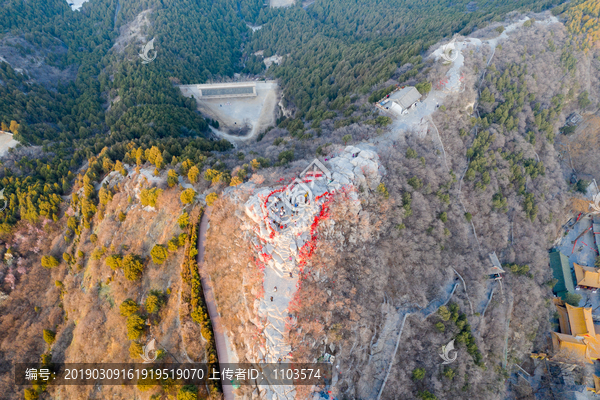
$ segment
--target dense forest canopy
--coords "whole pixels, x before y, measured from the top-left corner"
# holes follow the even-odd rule
[[[186,251],[182,279],[198,289],[195,215],[186,213],[201,195],[214,210],[212,226],[221,226],[223,238],[240,228],[236,213],[222,208],[221,190],[250,180],[256,185],[279,185],[310,156],[331,157],[339,147],[373,138],[394,122],[370,104],[403,85],[414,85],[424,94],[453,67],[424,58],[431,45],[456,33],[467,35],[491,22],[504,21],[509,11],[540,11],[554,6],[549,0],[490,1],[330,0],[272,10],[260,0],[90,0],[74,13],[64,0],[6,0],[0,14],[8,22],[0,27],[0,57],[5,52],[41,63],[42,69],[62,72],[46,80],[38,79],[39,70],[28,70],[10,57],[0,59],[0,130],[11,131],[22,144],[0,160],[0,185],[9,206],[0,215],[0,238],[11,251],[23,229],[71,250],[41,257],[42,267],[55,268],[65,262],[70,275],[86,280],[86,256],[124,274],[127,281],[141,281],[145,261],[119,238],[156,240],[139,226],[164,233],[166,224],[180,227],[146,249],[154,264],[163,265],[182,246]],[[598,6],[590,0],[556,6],[552,12],[565,20],[570,36],[562,25],[526,22],[499,45],[464,51],[464,92],[449,94],[430,116],[425,135],[436,132],[439,145],[402,131],[377,146],[378,157],[387,172],[375,191],[357,187],[364,213],[355,218],[340,201],[332,212],[338,235],[322,248],[321,259],[314,259],[332,279],[327,284],[334,296],[313,286],[302,294],[314,304],[304,314],[331,312],[340,322],[322,324],[314,318],[297,333],[295,349],[308,344],[307,333],[318,339],[324,329],[335,334],[336,347],[343,335],[345,349],[354,349],[355,322],[380,318],[380,293],[426,305],[431,295],[446,289],[434,287],[458,269],[468,304],[467,282],[475,300],[488,299],[483,314],[495,293],[485,294],[487,252],[497,251],[507,270],[504,292],[517,294],[515,304],[507,302],[507,315],[521,315],[522,326],[505,324],[518,338],[503,359],[529,358],[536,333],[547,331],[551,280],[545,252],[561,221],[567,189],[554,141],[566,114],[585,109],[597,97],[595,75],[588,73],[588,90],[583,91],[582,61],[597,38]],[[503,391],[505,370],[489,368],[509,342],[497,327],[505,323],[495,297],[487,329],[479,312],[451,303],[446,316],[429,322],[429,333],[414,328],[405,335],[419,336],[395,368],[407,370],[386,389],[397,397],[403,389],[430,399],[438,378],[426,378],[418,348],[439,348],[444,334],[456,333],[457,342],[470,354],[453,366],[458,374],[446,397],[457,398],[479,391],[481,398]],[[237,73],[248,74],[242,78],[277,78],[284,95],[281,103],[292,113],[238,148],[210,133],[220,124],[201,115],[194,98],[183,97],[177,85],[227,80]],[[190,296],[190,316],[205,329],[207,321],[196,291]],[[141,45],[154,38],[156,58],[145,65],[138,55]],[[226,241],[208,244],[233,273]],[[157,315],[162,293],[147,296],[144,308]],[[496,37],[506,28],[499,23],[478,32],[477,37]],[[146,317],[136,316],[132,330],[138,340]],[[336,247],[354,234],[364,237],[363,243]],[[264,57],[283,56],[282,63],[265,68]],[[337,296],[352,293],[353,303],[335,304]],[[98,285],[99,296],[111,284],[104,275]],[[433,353],[429,373],[439,369],[438,354]],[[156,222],[142,207],[157,208]],[[53,331],[43,331],[48,344],[55,339]],[[374,339],[360,333],[364,348]],[[443,369],[449,384],[455,371]],[[588,187],[582,179],[570,188]],[[142,307],[131,299],[132,313]],[[367,236],[376,238],[365,251]],[[115,246],[106,244],[109,231]],[[247,273],[248,261],[238,263]],[[139,353],[141,342],[131,348]]]
[[[569,8],[567,13],[568,21],[566,25],[570,32],[577,36],[579,38],[580,46],[584,49],[589,49],[600,40],[600,26],[599,22],[600,14],[600,3],[592,0],[588,0]]]
[[[204,160],[211,151],[228,149],[226,144],[207,140],[208,124],[196,111],[195,100],[182,97],[174,83],[200,83],[232,76],[236,72],[262,72],[263,64],[254,52],[264,49],[264,55],[289,55],[282,65],[273,67],[268,73],[281,81],[285,98],[296,112],[297,120],[281,127],[302,132],[300,120],[313,121],[313,125],[337,115],[340,110],[354,111],[349,105],[359,96],[370,93],[405,65],[402,78],[414,77],[423,66],[421,55],[430,45],[454,33],[466,33],[513,10],[542,10],[553,6],[551,1],[482,1],[474,5],[468,1],[444,2],[403,0],[387,1],[317,1],[305,9],[298,5],[281,9],[268,8],[259,0],[230,1],[144,0],[121,2],[114,0],[96,0],[84,3],[79,12],[73,12],[64,0],[30,1],[7,0],[0,11],[0,42],[19,49],[22,54],[42,56],[47,65],[61,69],[74,68],[76,75],[70,80],[42,85],[26,74],[17,73],[8,63],[0,63],[0,121],[7,126],[14,120],[19,126],[16,138],[25,144],[43,146],[43,153],[34,164],[29,161],[15,163],[4,175],[33,174],[35,181],[49,193],[64,195],[69,189],[75,171],[83,162],[106,148],[103,156],[122,161],[127,144],[155,146],[175,157],[194,153],[195,161]],[[150,64],[142,65],[137,55],[137,43],[129,43],[121,52],[114,44],[141,12],[147,13],[148,23],[140,28],[147,40],[154,37],[158,57]],[[176,155],[166,150],[168,138],[185,138],[185,142],[201,140],[194,148],[205,153],[200,154],[182,147]],[[19,196],[10,205],[10,217],[2,217],[5,229],[22,217]],[[385,125],[390,122],[366,116],[345,121]],[[27,189],[22,180],[13,180],[7,189],[9,194]],[[43,197],[33,196],[31,203],[34,209],[48,208]],[[247,23],[263,26],[253,34]],[[49,167],[54,173],[49,175],[41,172]],[[15,38],[26,41],[26,47],[16,42]]]
[[[535,2],[526,0],[515,2],[492,1],[478,2],[475,11],[469,12],[469,1],[450,2],[401,0],[393,1],[327,1],[317,0],[310,8],[272,9],[262,11],[257,21],[264,26],[255,33],[251,44],[253,51],[266,50],[268,54],[290,55],[284,64],[274,70],[274,74],[283,81],[285,98],[290,98],[302,116],[307,113],[309,119],[314,118],[329,106],[337,108],[350,101],[350,95],[356,92],[364,94],[391,77],[398,67],[409,62],[415,64],[411,73],[415,75],[420,67],[414,58],[443,37],[456,33],[467,34],[483,24],[495,18],[501,18],[509,11],[521,9],[540,11],[551,7],[553,3],[549,1]]]

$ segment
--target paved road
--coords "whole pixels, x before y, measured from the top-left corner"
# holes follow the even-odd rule
[[[9,148],[11,148],[16,147],[16,146],[19,142],[13,139],[13,135],[12,134],[8,132],[0,131],[0,156],[2,156],[6,154],[7,153]]]
[[[207,207],[201,219],[200,230],[198,237],[198,255],[197,257],[198,267],[205,299],[213,328],[219,362],[224,364],[235,362],[230,357],[228,350],[228,340],[222,324],[221,318],[217,310],[213,290],[212,283],[208,274],[203,268],[204,258],[205,240],[211,208]],[[224,400],[235,400],[232,386],[223,384]]]

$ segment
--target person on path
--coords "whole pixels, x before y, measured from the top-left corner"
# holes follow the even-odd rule
[[[277,288],[276,285],[274,288],[274,292],[277,292]]]
[[[273,302],[273,296],[271,296],[270,299],[271,302]]]

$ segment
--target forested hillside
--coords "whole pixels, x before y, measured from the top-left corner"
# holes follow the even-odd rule
[[[12,195],[9,215],[2,218],[4,231],[27,214],[30,221],[42,216],[52,217],[56,205],[48,196],[66,194],[76,169],[86,159],[108,146],[106,154],[115,162],[124,155],[123,145],[132,139],[136,145],[167,147],[161,142],[168,137],[207,137],[207,123],[196,113],[195,101],[182,97],[172,83],[201,83],[211,79],[223,79],[242,69],[260,71],[256,57],[248,58],[251,53],[263,49],[268,53],[291,54],[283,64],[271,71],[283,84],[285,97],[298,117],[319,121],[338,115],[327,110],[341,110],[349,105],[353,94],[363,95],[394,74],[402,64],[411,63],[403,77],[414,76],[422,65],[420,53],[443,36],[458,32],[469,32],[480,24],[518,8],[544,9],[551,3],[523,0],[515,4],[491,1],[468,6],[466,1],[445,4],[404,1],[362,3],[316,2],[307,11],[299,7],[275,10],[264,8],[259,0],[205,2],[165,0],[130,1],[119,4],[117,0],[99,0],[85,3],[79,12],[73,12],[62,0],[22,2],[11,0],[4,4],[0,16],[5,23],[0,29],[0,40],[7,42],[16,37],[27,40],[29,46],[20,50],[26,54],[51,46],[63,46],[67,51],[46,53],[44,63],[63,69],[75,66],[77,73],[72,81],[58,82],[56,87],[42,86],[15,72],[11,66],[2,63],[0,120],[8,125],[13,121],[19,124],[17,139],[27,144],[43,146],[36,165],[27,161],[15,163],[4,175],[37,172],[31,184],[6,180],[7,194]],[[155,38],[156,60],[143,66],[137,56],[142,42],[130,42],[123,52],[113,46],[125,27],[144,11],[148,22],[140,28],[145,41]],[[31,192],[37,183],[45,196],[33,196],[24,211],[18,192]],[[201,152],[226,149],[228,145],[203,142]],[[247,22],[262,24],[262,29],[253,34],[246,26]],[[21,158],[17,149],[15,161]]]
[[[570,32],[577,37],[577,41],[582,49],[588,50],[593,47],[597,47],[600,36],[600,26],[599,22],[600,12],[600,4],[599,2],[591,0],[580,2],[567,10],[567,16],[568,20],[566,25]]]
[[[590,100],[598,97],[597,59],[574,46],[573,36],[561,24],[528,21],[492,47],[470,45],[463,50],[465,89],[449,94],[422,131],[411,129],[377,130],[362,120],[343,127],[337,123],[371,109],[361,101],[351,102],[344,110],[344,116],[319,121],[319,128],[305,127],[304,121],[287,119],[248,149],[278,162],[274,168],[255,169],[250,183],[272,187],[287,181],[304,168],[301,160],[316,156],[327,165],[348,144],[354,145],[370,138],[387,172],[377,190],[357,189],[359,203],[338,192],[328,215],[333,221],[321,225],[314,256],[291,306],[289,336],[295,360],[310,361],[334,353],[339,373],[333,392],[339,398],[423,399],[482,399],[529,398],[513,393],[515,372],[536,352],[550,353],[549,334],[555,311],[551,302],[553,281],[547,252],[570,216],[565,206],[567,198],[575,195],[577,185],[565,178],[557,136],[570,112],[583,112],[589,104],[586,88],[591,87]],[[221,311],[245,322],[247,313],[239,296],[249,293],[249,304],[256,295],[240,277],[254,266],[258,271],[263,267],[259,261],[244,261],[244,242],[217,242],[217,237],[240,237],[239,227],[220,217],[244,214],[244,188],[217,201],[219,224],[206,256],[213,261],[213,279],[219,282]],[[419,81],[437,82],[451,70],[451,65],[427,59],[414,77]],[[458,356],[456,362],[441,366],[440,349],[454,338]],[[491,252],[496,253],[506,271],[501,282],[489,278]],[[476,38],[497,38],[510,22],[478,31]],[[232,323],[236,343],[248,332],[238,332]],[[301,129],[315,136],[309,140],[296,133]],[[357,202],[364,209],[357,215],[352,209]],[[396,126],[411,118],[407,116],[393,121]],[[299,161],[285,163],[289,153]],[[586,158],[583,163],[597,165],[597,160]],[[403,83],[398,76],[387,84]],[[438,307],[450,297],[449,304]]]
[[[264,27],[254,34],[251,46],[254,51],[264,49],[280,55],[290,54],[285,63],[274,70],[274,75],[283,80],[285,97],[292,100],[299,112],[298,116],[314,120],[329,107],[339,109],[348,104],[353,93],[361,95],[369,92],[377,84],[384,82],[393,75],[400,66],[410,62],[413,68],[405,73],[405,77],[414,76],[420,67],[418,56],[425,50],[443,37],[455,33],[468,34],[483,23],[502,16],[509,11],[523,9],[540,11],[550,7],[554,3],[550,1],[535,2],[526,0],[516,2],[494,1],[478,2],[474,10],[468,7],[469,1],[451,2],[399,0],[391,1],[362,1],[318,0],[306,10],[298,7],[287,10],[262,10],[258,20]]]
[[[250,180],[257,185],[274,185],[304,169],[304,159],[329,156],[342,145],[387,139],[379,156],[388,173],[378,191],[359,190],[365,213],[349,219],[343,201],[333,209],[331,231],[317,250],[315,270],[330,278],[324,286],[312,278],[303,289],[304,306],[297,310],[302,331],[291,335],[296,352],[310,361],[319,356],[323,336],[337,347],[345,371],[337,388],[352,399],[373,388],[367,351],[381,331],[392,303],[406,310],[427,307],[429,301],[446,296],[457,269],[465,279],[448,310],[427,320],[410,316],[405,354],[389,361],[391,373],[386,394],[403,397],[488,399],[502,396],[506,362],[518,362],[541,343],[549,324],[551,279],[545,249],[561,222],[565,192],[576,188],[565,183],[554,142],[567,114],[596,104],[598,83],[594,44],[598,41],[598,1],[562,4],[553,10],[567,25],[538,26],[531,22],[504,44],[491,49],[484,46],[464,52],[465,91],[448,95],[446,103],[432,114],[427,139],[405,132],[391,140],[384,129],[394,122],[369,105],[399,85],[414,84],[425,92],[451,68],[424,57],[430,46],[457,33],[466,35],[488,24],[503,21],[509,11],[543,11],[555,5],[551,0],[416,1],[412,0],[317,0],[312,5],[277,9],[263,7],[263,0],[90,0],[74,13],[65,0],[5,0],[0,11],[0,58],[4,48],[64,73],[43,81],[17,63],[0,61],[0,130],[10,130],[22,145],[9,152],[0,163],[0,186],[9,205],[0,218],[0,301],[4,292],[11,293],[0,314],[0,383],[17,393],[7,372],[18,357],[30,360],[88,356],[127,336],[127,343],[111,349],[119,360],[134,359],[154,328],[183,332],[168,344],[197,360],[204,358],[193,319],[206,325],[206,316],[197,311],[200,294],[184,286],[196,282],[194,202],[205,194],[208,205],[226,188]],[[250,78],[276,78],[283,89],[282,103],[289,115],[239,148],[213,135],[208,125],[219,126],[198,113],[195,99],[183,97],[176,85],[228,80],[239,72]],[[219,281],[219,303],[233,309],[243,303],[231,282],[240,279],[260,292],[259,275],[249,276],[250,251],[236,233],[238,223],[229,200],[223,195],[214,208],[219,234],[209,246],[208,258],[224,264],[213,271],[232,279]],[[491,300],[486,256],[494,250],[508,264],[503,298]],[[437,352],[422,357],[419,349],[439,347],[456,335],[457,345],[469,355],[447,369],[439,370]],[[138,55],[143,45],[154,38],[156,59],[145,65]],[[227,238],[237,236],[238,263],[230,262]],[[285,58],[265,71],[263,57],[276,54]],[[240,318],[223,313],[226,325],[234,332]],[[79,339],[96,340],[99,347],[85,350],[83,340],[73,341],[73,332]],[[495,38],[505,27],[490,27],[481,35]],[[503,324],[512,312],[523,317],[519,324]],[[351,245],[343,240],[360,232],[363,239]],[[82,399],[87,388],[72,388]],[[261,25],[255,33],[246,24]],[[160,396],[175,393],[170,386]]]

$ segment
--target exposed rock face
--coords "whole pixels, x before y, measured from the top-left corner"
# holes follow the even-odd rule
[[[339,156],[334,158],[329,161],[331,169],[333,173],[333,181],[330,185],[334,188],[338,188],[346,184],[353,184],[357,187],[363,187],[363,189],[375,190],[381,181],[381,176],[385,174],[385,168],[379,162],[379,157],[375,151],[370,149],[366,146],[359,145],[358,147],[352,146],[347,146]]]
[[[320,222],[327,220],[329,207],[337,192],[344,192],[353,202],[352,210],[358,214],[361,208],[356,189],[375,190],[386,170],[380,165],[378,155],[369,145],[349,146],[324,164],[315,159],[290,185],[278,188],[262,188],[253,193],[245,205],[245,213],[248,218],[240,216],[243,221],[242,229],[253,231],[254,235],[252,241],[258,253],[258,259],[264,268],[263,295],[254,305],[258,315],[264,322],[263,334],[266,341],[258,357],[259,361],[271,363],[293,361],[292,349],[287,340],[287,330],[296,323],[288,309],[299,284],[299,278],[316,245],[316,229]],[[267,398],[280,399],[295,398],[294,387],[272,386],[267,389]],[[249,183],[238,189],[254,191],[254,185]],[[334,229],[334,224],[329,224],[328,231]]]
[[[147,28],[151,25],[149,17],[153,10],[154,9],[147,9],[138,14],[135,19],[127,24],[120,27],[120,35],[116,40],[112,48],[114,50],[119,53],[123,52],[126,47],[133,43],[138,43],[145,42],[150,39],[146,37],[145,33]]]

